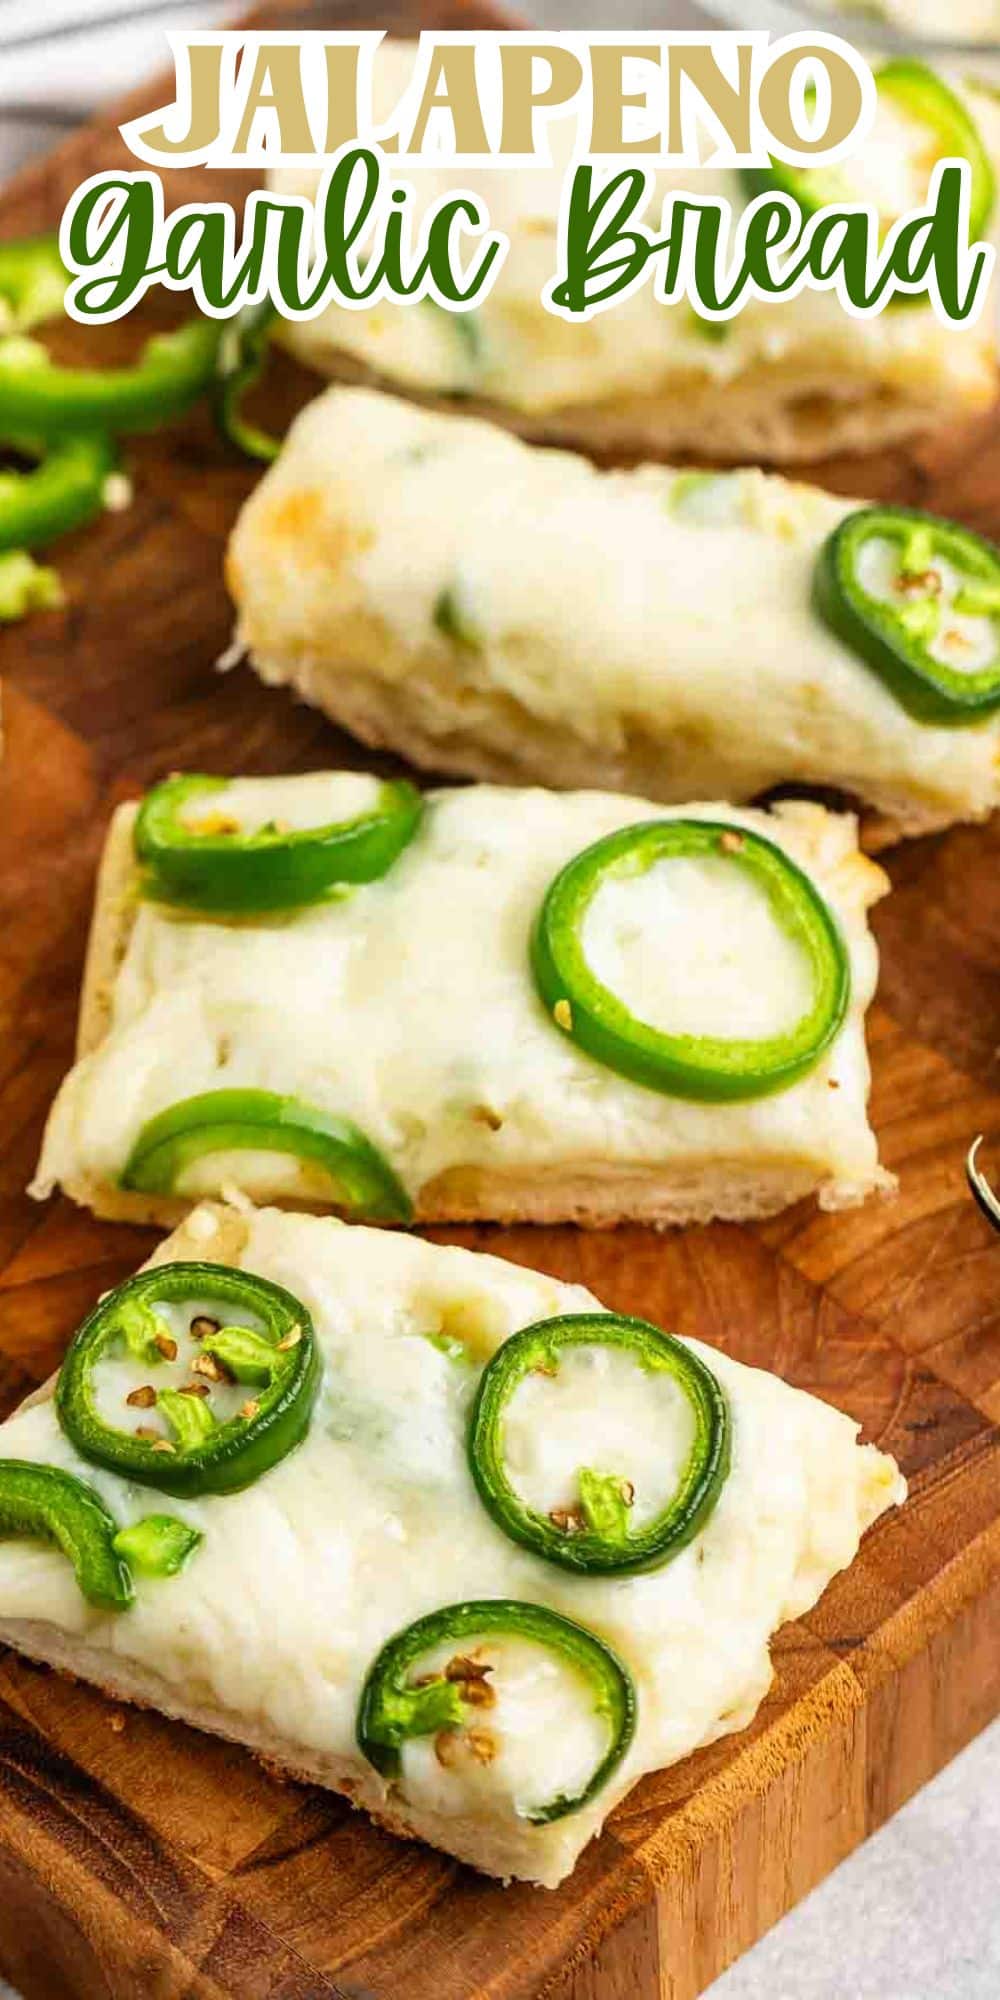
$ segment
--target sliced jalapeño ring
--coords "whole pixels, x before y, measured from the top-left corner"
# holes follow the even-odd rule
[[[966,160],[970,174],[969,240],[977,240],[988,225],[996,197],[995,173],[982,135],[969,109],[939,74],[917,59],[900,57],[884,63],[874,72],[880,113],[897,127],[902,119],[913,131],[912,155],[906,144],[906,132],[892,131],[893,153],[912,168],[912,207],[917,207],[926,199],[931,169],[939,161]],[[767,167],[743,169],[743,178],[751,195],[780,192],[792,197],[806,221],[825,207],[870,200],[863,170],[866,149],[862,145],[856,156],[861,172],[851,158],[827,166],[794,165],[772,158]],[[905,213],[909,204],[898,200],[890,207],[875,200],[884,232]],[[886,142],[877,129],[868,144],[878,151]],[[897,295],[895,304],[907,304],[909,295]],[[924,302],[913,295],[913,303]]]
[[[19,1460],[1,1460],[0,1465],[0,1539],[19,1537],[41,1540],[59,1548],[71,1562],[78,1586],[85,1600],[99,1609],[118,1612],[128,1609],[135,1595],[129,1566],[114,1545],[119,1526],[93,1487],[62,1468]]]
[[[835,918],[809,877],[776,845],[741,825],[676,818],[631,825],[603,838],[571,860],[553,880],[541,905],[531,941],[531,959],[537,989],[556,1026],[594,1059],[638,1084],[678,1097],[715,1101],[753,1098],[786,1088],[813,1068],[839,1031],[850,999],[850,975],[847,951]],[[585,952],[584,930],[591,904],[607,882],[643,875],[662,860],[718,858],[745,876],[750,887],[763,894],[779,927],[802,954],[809,972],[810,1002],[789,1030],[766,1037],[743,1038],[667,1032],[638,1017],[593,970]]]
[[[64,1432],[81,1456],[125,1478],[183,1497],[241,1491],[278,1463],[306,1436],[322,1370],[313,1322],[304,1305],[284,1288],[244,1270],[206,1262],[184,1261],[151,1268],[126,1281],[101,1301],[76,1331],[60,1370],[56,1390],[56,1411]],[[129,1355],[144,1364],[143,1372],[153,1376],[158,1365],[178,1359],[180,1342],[159,1307],[191,1308],[191,1384],[159,1390],[139,1376],[133,1400],[166,1418],[167,1430],[144,1423],[129,1431],[102,1413],[98,1372],[102,1360]],[[258,1365],[252,1394],[220,1422],[212,1412],[210,1384],[241,1381],[240,1367],[231,1354],[225,1365],[211,1359],[212,1341],[200,1332],[206,1322],[210,1332],[255,1335]],[[240,1326],[241,1317],[256,1322],[252,1327]]]
[[[365,1679],[355,1728],[361,1754],[390,1782],[400,1778],[402,1745],[412,1738],[463,1729],[477,1713],[459,1674],[415,1672],[428,1654],[444,1645],[455,1647],[460,1658],[489,1638],[511,1638],[535,1644],[570,1666],[590,1693],[606,1731],[606,1746],[585,1782],[573,1793],[560,1793],[529,1808],[524,1815],[532,1824],[550,1823],[584,1807],[600,1794],[624,1758],[635,1734],[637,1705],[633,1679],[613,1651],[594,1632],[539,1604],[506,1599],[464,1601],[429,1613],[394,1636],[382,1648]]]
[[[527,1327],[506,1339],[483,1371],[470,1417],[468,1440],[469,1468],[484,1506],[503,1533],[552,1564],[586,1574],[625,1575],[661,1567],[679,1553],[705,1525],[717,1504],[730,1469],[731,1423],[727,1400],[716,1377],[702,1359],[681,1341],[642,1320],[611,1314],[565,1315]],[[505,1456],[505,1434],[511,1399],[528,1376],[537,1373],[557,1378],[562,1361],[574,1350],[600,1347],[626,1353],[640,1370],[668,1373],[684,1399],[692,1421],[692,1438],[673,1491],[637,1530],[629,1524],[635,1489],[625,1472],[611,1474],[598,1467],[580,1465],[574,1506],[543,1512],[525,1502],[512,1481]]]

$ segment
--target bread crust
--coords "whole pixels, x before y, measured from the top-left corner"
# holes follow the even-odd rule
[[[894,1192],[896,1178],[880,1167],[864,1186],[825,1182],[811,1161],[777,1160],[672,1160],[668,1166],[573,1160],[563,1172],[521,1174],[478,1166],[455,1166],[425,1182],[414,1198],[416,1223],[570,1224],[596,1230],[636,1223],[660,1229],[715,1220],[744,1221],[764,1218],[814,1194],[824,1210],[857,1206],[874,1193]],[[100,868],[82,986],[77,1043],[78,1060],[97,1049],[111,1030],[114,987],[140,903],[133,840],[137,805],[120,805],[112,819]],[[84,1172],[60,1177],[65,1193],[102,1219],[175,1228],[191,1211],[198,1197],[133,1192]],[[874,901],[887,886],[880,869],[855,853],[852,860],[866,871],[865,902]],[[336,1212],[332,1204],[269,1197],[269,1205],[316,1213]],[[237,1206],[247,1201],[238,1186],[225,1186],[222,1197]],[[51,1184],[39,1177],[31,1191],[43,1199],[52,1191]]]
[[[435,410],[482,416],[534,443],[560,445],[606,461],[666,460],[689,454],[715,464],[768,463],[782,467],[842,455],[860,455],[893,447],[963,418],[971,420],[991,407],[1000,384],[996,363],[986,358],[974,385],[945,384],[940,395],[920,394],[872,376],[847,377],[836,369],[756,363],[748,379],[720,384],[691,378],[673,383],[663,394],[568,405],[545,411],[526,411],[484,396],[438,394],[369,367],[337,345],[321,346],[315,335],[299,344],[294,327],[282,330],[283,344],[331,381],[381,389]]]
[[[395,1837],[422,1841],[506,1884],[514,1877],[553,1888],[567,1871],[557,1863],[541,1870],[538,1840],[518,1834],[516,1825],[507,1827],[408,1806],[360,1755],[356,1759],[307,1752],[303,1746],[210,1702],[179,1698],[176,1688],[153,1671],[69,1635],[45,1620],[0,1620],[0,1643],[70,1678],[83,1680],[112,1700],[150,1710],[248,1750],[274,1776],[335,1791]],[[589,1827],[590,1838],[631,1785],[611,1785]],[[730,1727],[743,1726],[739,1716]]]
[[[667,755],[663,742],[635,728],[623,753],[615,755],[518,705],[507,690],[480,689],[476,722],[465,727],[460,701],[454,701],[454,727],[440,727],[448,693],[430,660],[420,661],[405,679],[385,681],[377,675],[339,667],[334,671],[303,655],[292,668],[254,650],[248,654],[255,672],[269,686],[288,686],[366,746],[399,754],[417,768],[434,774],[449,773],[500,785],[538,784],[557,789],[613,791],[682,804],[673,786],[656,780]],[[956,823],[954,806],[924,804],[875,785],[867,786],[871,810],[860,812],[861,843],[866,852],[877,853],[900,840],[936,832]],[[991,805],[965,815],[970,821],[990,817]],[[489,707],[489,723],[484,726],[483,711]]]
[[[104,1040],[111,1028],[114,981],[126,950],[138,902],[137,881],[133,850],[133,832],[139,806],[130,802],[119,807],[112,817],[97,874],[94,902],[83,973],[76,1043],[77,1061],[91,1052]]]
[[[338,1754],[283,1734],[250,1706],[245,1714],[221,1701],[206,1674],[201,1686],[188,1661],[180,1674],[168,1680],[155,1652],[151,1663],[128,1656],[126,1628],[111,1620],[124,1639],[121,1647],[109,1636],[106,1619],[96,1621],[105,1634],[103,1642],[92,1642],[93,1614],[84,1613],[84,1629],[70,1632],[49,1618],[0,1617],[0,1643],[59,1673],[84,1680],[112,1700],[147,1708],[249,1750],[274,1775],[335,1790],[397,1837],[426,1840],[432,1846],[501,1880],[516,1878],[554,1887],[568,1875],[587,1843],[643,1773],[627,1760],[597,1800],[562,1820],[543,1826],[510,1813],[442,1813],[427,1801],[408,1801],[367,1762],[351,1737]],[[253,1211],[205,1201],[173,1235],[161,1242],[142,1268],[205,1258],[237,1267],[252,1254]],[[893,1463],[870,1447],[858,1452],[852,1426],[849,1450],[855,1467],[854,1510],[855,1542],[886,1508],[905,1497],[905,1487]],[[764,1658],[747,1677],[739,1701],[714,1715],[703,1743],[737,1732],[750,1723],[771,1679],[770,1660]],[[804,1596],[782,1601],[777,1623],[800,1614],[817,1599],[813,1553],[802,1569]],[[55,1375],[20,1406],[22,1410],[53,1397]],[[866,1457],[873,1463],[871,1477],[864,1470]],[[845,1467],[845,1492],[852,1489]]]
[[[714,1219],[738,1222],[764,1219],[815,1193],[821,1209],[836,1210],[861,1205],[874,1192],[869,1186],[855,1190],[818,1184],[815,1169],[789,1167],[786,1163],[762,1164],[752,1170],[722,1159],[708,1170],[679,1163],[670,1170],[609,1168],[599,1165],[534,1179],[508,1177],[483,1169],[452,1169],[421,1188],[414,1220],[420,1224],[569,1224],[594,1230],[638,1224],[660,1229],[704,1223]],[[137,1194],[83,1175],[64,1182],[65,1192],[102,1219],[175,1228],[189,1213],[197,1198]],[[337,1213],[333,1206],[269,1197],[268,1206],[312,1213]],[[879,1168],[874,1191],[888,1196],[896,1187],[895,1176]],[[238,1188],[222,1189],[229,1201],[242,1199]]]

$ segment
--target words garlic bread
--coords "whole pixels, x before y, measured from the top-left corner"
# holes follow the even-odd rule
[[[709,459],[794,461],[836,453],[876,450],[988,407],[996,394],[995,336],[989,303],[976,323],[960,327],[939,322],[928,304],[910,302],[862,319],[846,313],[835,293],[807,290],[790,299],[753,299],[728,323],[704,321],[685,300],[664,306],[649,281],[583,323],[547,312],[541,298],[557,270],[559,204],[573,136],[572,120],[549,125],[552,166],[462,168],[461,184],[482,199],[493,224],[510,238],[510,251],[491,293],[469,314],[385,303],[372,312],[336,307],[283,327],[282,339],[307,363],[341,379],[366,380],[432,399],[469,402],[539,438],[640,456],[692,451]],[[968,157],[979,198],[970,219],[978,230],[993,228],[993,163],[1000,157],[1000,111],[990,92],[953,75],[947,81],[916,61],[877,66],[878,114],[866,141],[833,169],[797,170],[790,190],[807,212],[817,182],[826,201],[871,203],[885,226],[926,201],[932,166],[939,157]],[[761,187],[759,174],[701,166],[655,170],[646,218],[656,236],[664,199],[674,194],[727,200],[736,219]],[[390,40],[379,49],[374,78],[376,116],[388,116],[407,85],[413,48]],[[315,197],[322,173],[310,166],[274,169],[269,182],[279,193]],[[453,168],[423,163],[416,177],[419,199],[428,206],[456,185]]]

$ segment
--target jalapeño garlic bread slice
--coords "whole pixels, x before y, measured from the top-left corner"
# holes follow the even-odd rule
[[[995,333],[989,299],[975,325],[941,325],[929,305],[906,303],[863,320],[846,313],[834,294],[805,291],[791,300],[753,301],[722,326],[701,319],[686,300],[665,307],[649,282],[586,322],[561,319],[544,308],[543,293],[556,275],[558,216],[574,121],[549,124],[553,166],[463,168],[463,185],[480,195],[493,224],[510,238],[510,251],[492,291],[474,311],[456,316],[433,305],[381,304],[375,312],[336,307],[282,329],[281,338],[310,366],[343,380],[370,381],[408,394],[478,407],[538,438],[637,457],[690,451],[709,459],[794,461],[880,448],[987,408],[996,394]],[[898,64],[886,64],[875,125],[864,144],[828,176],[827,199],[874,204],[886,224],[924,205],[933,166],[940,157],[968,157],[978,191],[977,222],[994,234],[993,163],[1000,159],[1000,109],[990,92],[910,63],[910,88],[899,88]],[[657,172],[646,218],[655,232],[665,196],[686,194],[729,201],[736,221],[759,184],[738,171],[701,167]],[[412,45],[385,42],[375,63],[375,112],[390,115],[411,73]],[[281,193],[315,197],[321,171],[293,166],[273,171],[270,184]],[[416,176],[418,200],[429,203],[454,189],[454,170],[426,163]]]
[[[905,832],[986,816],[1000,799],[1000,555],[977,536],[902,509],[862,507],[754,470],[712,475],[655,468],[602,472],[577,455],[532,447],[480,420],[435,414],[365,390],[331,390],[300,415],[278,460],[246,503],[229,544],[228,579],[237,609],[237,639],[265,681],[286,683],[369,743],[389,745],[417,763],[488,779],[617,789],[672,802],[695,796],[745,798],[785,782],[837,787],[878,808]]]
[[[379,780],[353,772],[278,779],[167,781],[143,805],[116,812],[102,866],[82,1005],[79,1056],[51,1111],[34,1193],[57,1186],[104,1216],[175,1222],[197,1197],[236,1191],[262,1201],[335,1208],[356,1220],[489,1219],[674,1222],[765,1214],[814,1191],[825,1207],[855,1203],[884,1182],[866,1112],[869,1078],[863,1026],[878,967],[866,909],[885,887],[883,874],[857,850],[855,821],[802,801],[765,812],[702,804],[668,814],[643,799],[474,787],[426,795],[418,814],[404,798],[408,837],[381,849],[382,871],[369,880],[302,881],[291,866],[314,827],[320,848],[357,852],[344,830],[394,817]]]
[[[143,1272],[102,1300],[74,1337],[59,1378],[0,1428],[0,1642],[255,1750],[292,1774],[338,1789],[397,1833],[421,1837],[490,1873],[555,1886],[636,1779],[749,1722],[770,1682],[769,1639],[782,1622],[805,1612],[856,1553],[861,1533],[906,1492],[893,1459],[857,1441],[857,1425],[833,1408],[715,1350],[603,1312],[591,1293],[487,1256],[313,1217],[200,1205]],[[297,1408],[297,1436],[275,1439],[264,1419],[278,1403]]]

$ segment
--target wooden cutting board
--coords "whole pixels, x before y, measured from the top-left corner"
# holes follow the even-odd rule
[[[539,2000],[688,2000],[887,1816],[1000,1708],[1000,1249],[966,1195],[961,1162],[972,1135],[986,1131],[985,1159],[1000,1168],[1000,824],[900,847],[887,861],[896,891],[876,914],[884,971],[871,1026],[875,1121],[900,1197],[835,1219],[804,1205],[761,1227],[584,1235],[569,1229],[435,1232],[590,1285],[607,1304],[705,1339],[837,1403],[899,1459],[912,1484],[906,1511],[881,1523],[811,1615],[778,1636],[773,1688],[752,1729],[640,1784],[558,1893],[500,1888],[433,1852],[383,1835],[336,1797],[274,1781],[248,1756],[0,1654],[0,1966],[30,2000],[319,2000]],[[255,476],[229,456],[202,415],[129,449],[136,502],[60,548],[68,604],[2,634],[8,748],[0,779],[0,1390],[5,1411],[51,1371],[82,1311],[151,1249],[152,1234],[98,1223],[61,1201],[41,1208],[24,1198],[49,1100],[68,1063],[96,858],[112,805],[174,767],[277,772],[361,761],[359,750],[318,716],[240,670],[223,681],[211,669],[230,632],[220,564],[227,531]],[[832,487],[921,503],[1000,536],[1000,420],[906,453],[816,469]],[[74,186],[94,170],[128,162],[112,121],[93,125],[0,197],[0,234],[53,224]],[[68,331],[67,350],[84,358],[126,346],[133,330]],[[291,407],[316,385],[282,364],[278,397]],[[457,3],[425,21],[484,25],[495,16]],[[197,175],[170,180],[178,201],[195,193]],[[335,21],[370,19],[367,7],[345,5]],[[163,100],[146,89],[129,109]]]

